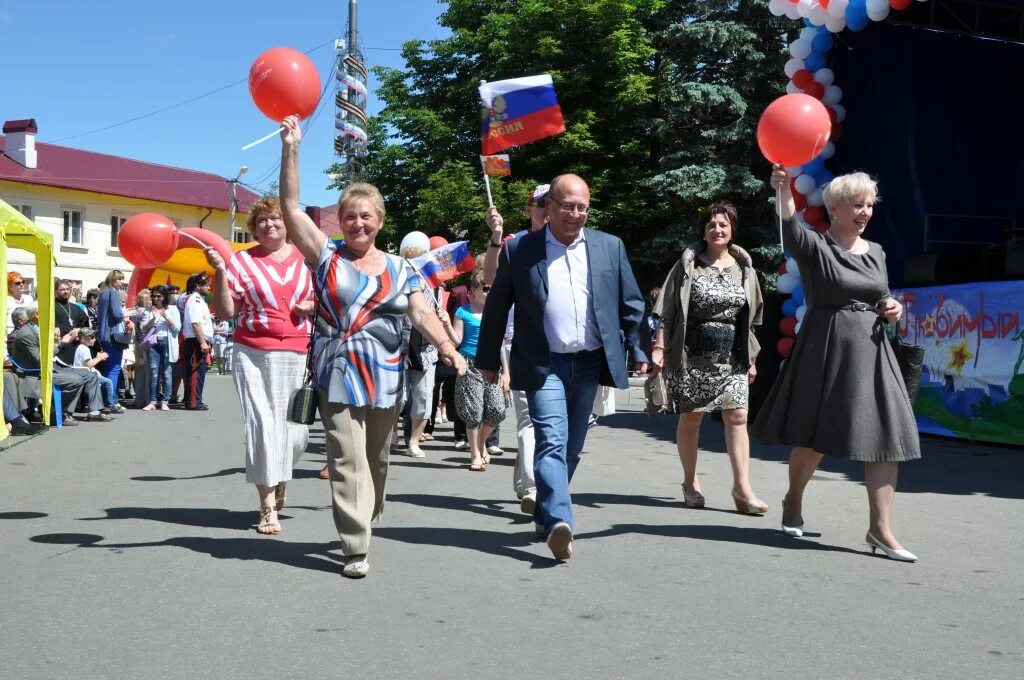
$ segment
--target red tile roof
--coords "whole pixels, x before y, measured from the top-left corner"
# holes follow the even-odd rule
[[[230,188],[227,179],[211,173],[183,169],[94,152],[37,142],[38,169],[28,169],[13,160],[5,153],[6,137],[0,137],[0,180],[6,180],[200,207],[229,210]],[[237,191],[240,212],[247,212],[259,196],[239,184]]]
[[[338,203],[320,208],[320,221],[319,228],[329,236],[333,236],[341,234],[340,223],[337,215]]]

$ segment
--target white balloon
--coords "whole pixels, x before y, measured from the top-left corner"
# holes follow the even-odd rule
[[[789,4],[787,0],[770,0],[768,6],[770,12],[775,16],[783,16],[786,12],[786,5]]]
[[[805,196],[813,192],[816,187],[816,182],[814,177],[806,173],[798,176],[795,181],[794,185],[797,191]]]
[[[795,259],[791,257],[786,259],[786,272],[799,276],[800,273],[798,264]]]
[[[786,94],[796,94],[804,92],[791,81],[786,84]]]
[[[788,19],[795,20],[800,18],[798,11],[797,5],[794,3],[788,3],[786,14]]]
[[[802,321],[798,321],[795,325],[794,330],[795,334],[798,335],[801,327],[802,327]]]
[[[846,21],[845,16],[841,15],[842,16],[834,17],[830,16],[826,22],[826,28],[833,33],[838,33],[844,30],[846,26]]]
[[[798,321],[798,325],[802,321],[805,315],[806,311],[806,305],[802,305],[798,307],[794,315]]]
[[[790,46],[790,52],[793,57],[797,59],[804,59],[812,53],[812,46],[810,41],[806,41],[801,38],[794,41]]]
[[[845,12],[848,5],[848,0],[830,0],[828,12],[831,17],[845,17]]]
[[[816,5],[807,17],[810,22],[815,26],[825,26],[829,17],[827,10],[819,5]]]
[[[837,122],[841,122],[845,119],[846,115],[846,111],[844,106],[840,104],[836,104],[831,107],[836,112],[836,118]]]
[[[834,80],[834,72],[828,68],[821,68],[812,75],[815,81],[826,87],[833,84]]]
[[[821,189],[816,188],[814,191],[807,195],[807,204],[811,206],[819,206],[823,205],[823,199]]]
[[[834,85],[830,85],[826,89],[821,101],[827,105],[836,105],[841,101],[843,93],[840,87]]]
[[[818,0],[799,0],[797,4],[798,11],[798,15],[805,18],[809,16],[814,6],[818,5]]]
[[[806,27],[801,30],[799,37],[804,40],[811,41],[815,38],[818,32],[816,29],[810,27]],[[814,0],[814,4],[817,4],[817,0]]]
[[[867,13],[869,18],[874,21],[883,21],[890,14],[890,8],[887,3],[883,8],[876,10],[868,9]]]
[[[880,11],[883,7],[888,9],[889,5],[889,0],[866,0],[865,5],[866,9],[869,14],[873,11],[876,12]]]
[[[791,78],[796,72],[805,68],[805,62],[801,59],[790,58],[786,63],[784,69],[786,76]],[[789,4],[787,0],[782,0],[788,4]]]
[[[778,290],[783,293],[788,294],[793,292],[800,282],[799,277],[787,272],[779,276],[776,285]]]
[[[835,146],[833,142],[828,142],[821,153],[820,157],[825,160],[831,159],[835,152]]]

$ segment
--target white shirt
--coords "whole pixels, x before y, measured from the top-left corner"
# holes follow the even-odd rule
[[[14,329],[14,325],[10,315],[16,308],[23,307],[30,309],[34,309],[36,304],[32,297],[26,293],[20,298],[15,298],[9,295],[7,301],[5,310],[6,320],[6,334],[9,335]]]
[[[544,329],[552,353],[572,353],[599,349],[602,344],[591,295],[591,286],[585,229],[581,230],[576,240],[569,246],[564,245],[551,234],[549,226],[545,230],[548,282],[549,293],[544,313]]]
[[[75,351],[74,360],[74,367],[86,367],[86,363],[92,359],[91,352],[88,347],[83,344],[79,344]]]
[[[203,334],[207,342],[212,342],[214,333],[213,328],[212,317],[208,306],[203,297],[198,293],[192,293],[188,298],[185,304],[184,315],[184,319],[182,325],[185,338],[195,338],[196,335],[192,326],[193,323],[200,323],[203,330]]]

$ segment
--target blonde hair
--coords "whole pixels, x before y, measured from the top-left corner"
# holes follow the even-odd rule
[[[881,199],[878,195],[877,182],[864,172],[855,172],[835,177],[822,188],[822,199],[827,212],[831,215],[836,206],[857,197],[866,196],[873,202],[877,202]]]
[[[114,287],[117,282],[125,279],[124,273],[120,270],[114,270],[110,271],[105,278],[102,286],[108,288]]]
[[[382,222],[386,216],[386,212],[382,193],[373,185],[368,183],[358,182],[350,185],[344,190],[339,201],[337,213],[340,222],[342,221],[343,215],[350,203],[359,200],[367,200],[371,205]]]
[[[478,268],[473,270],[470,276],[470,289],[478,289],[485,285],[483,269]]]
[[[281,216],[282,212],[280,202],[278,198],[271,196],[264,196],[255,202],[250,209],[246,222],[247,229],[251,234],[256,222],[260,217],[275,213]]]
[[[149,289],[143,289],[137,294],[136,299],[136,305],[139,306],[147,307],[151,304],[152,298],[151,293]]]

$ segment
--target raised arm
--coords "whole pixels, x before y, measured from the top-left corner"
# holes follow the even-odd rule
[[[496,207],[492,206],[487,211],[486,221],[491,230],[489,245],[484,258],[483,271],[484,283],[488,285],[492,284],[497,273],[499,258],[502,251],[503,225],[503,219]]]
[[[782,221],[782,236],[783,246],[785,250],[795,256],[798,260],[809,256],[814,250],[815,242],[811,234],[798,223],[795,218],[796,208],[792,192],[789,172],[781,165],[774,165],[771,177],[771,185],[777,192],[778,199],[776,209]]]
[[[299,206],[299,172],[298,167],[299,147],[301,140],[301,132],[299,128],[299,119],[295,116],[289,116],[282,122],[282,153],[279,186],[282,215],[290,240],[299,250],[307,262],[315,264],[319,258],[327,237],[313,222]]]
[[[235,304],[229,289],[227,266],[220,254],[214,248],[207,248],[203,251],[209,264],[215,271],[215,278],[212,299],[214,311],[220,319],[234,318],[236,314]]]

